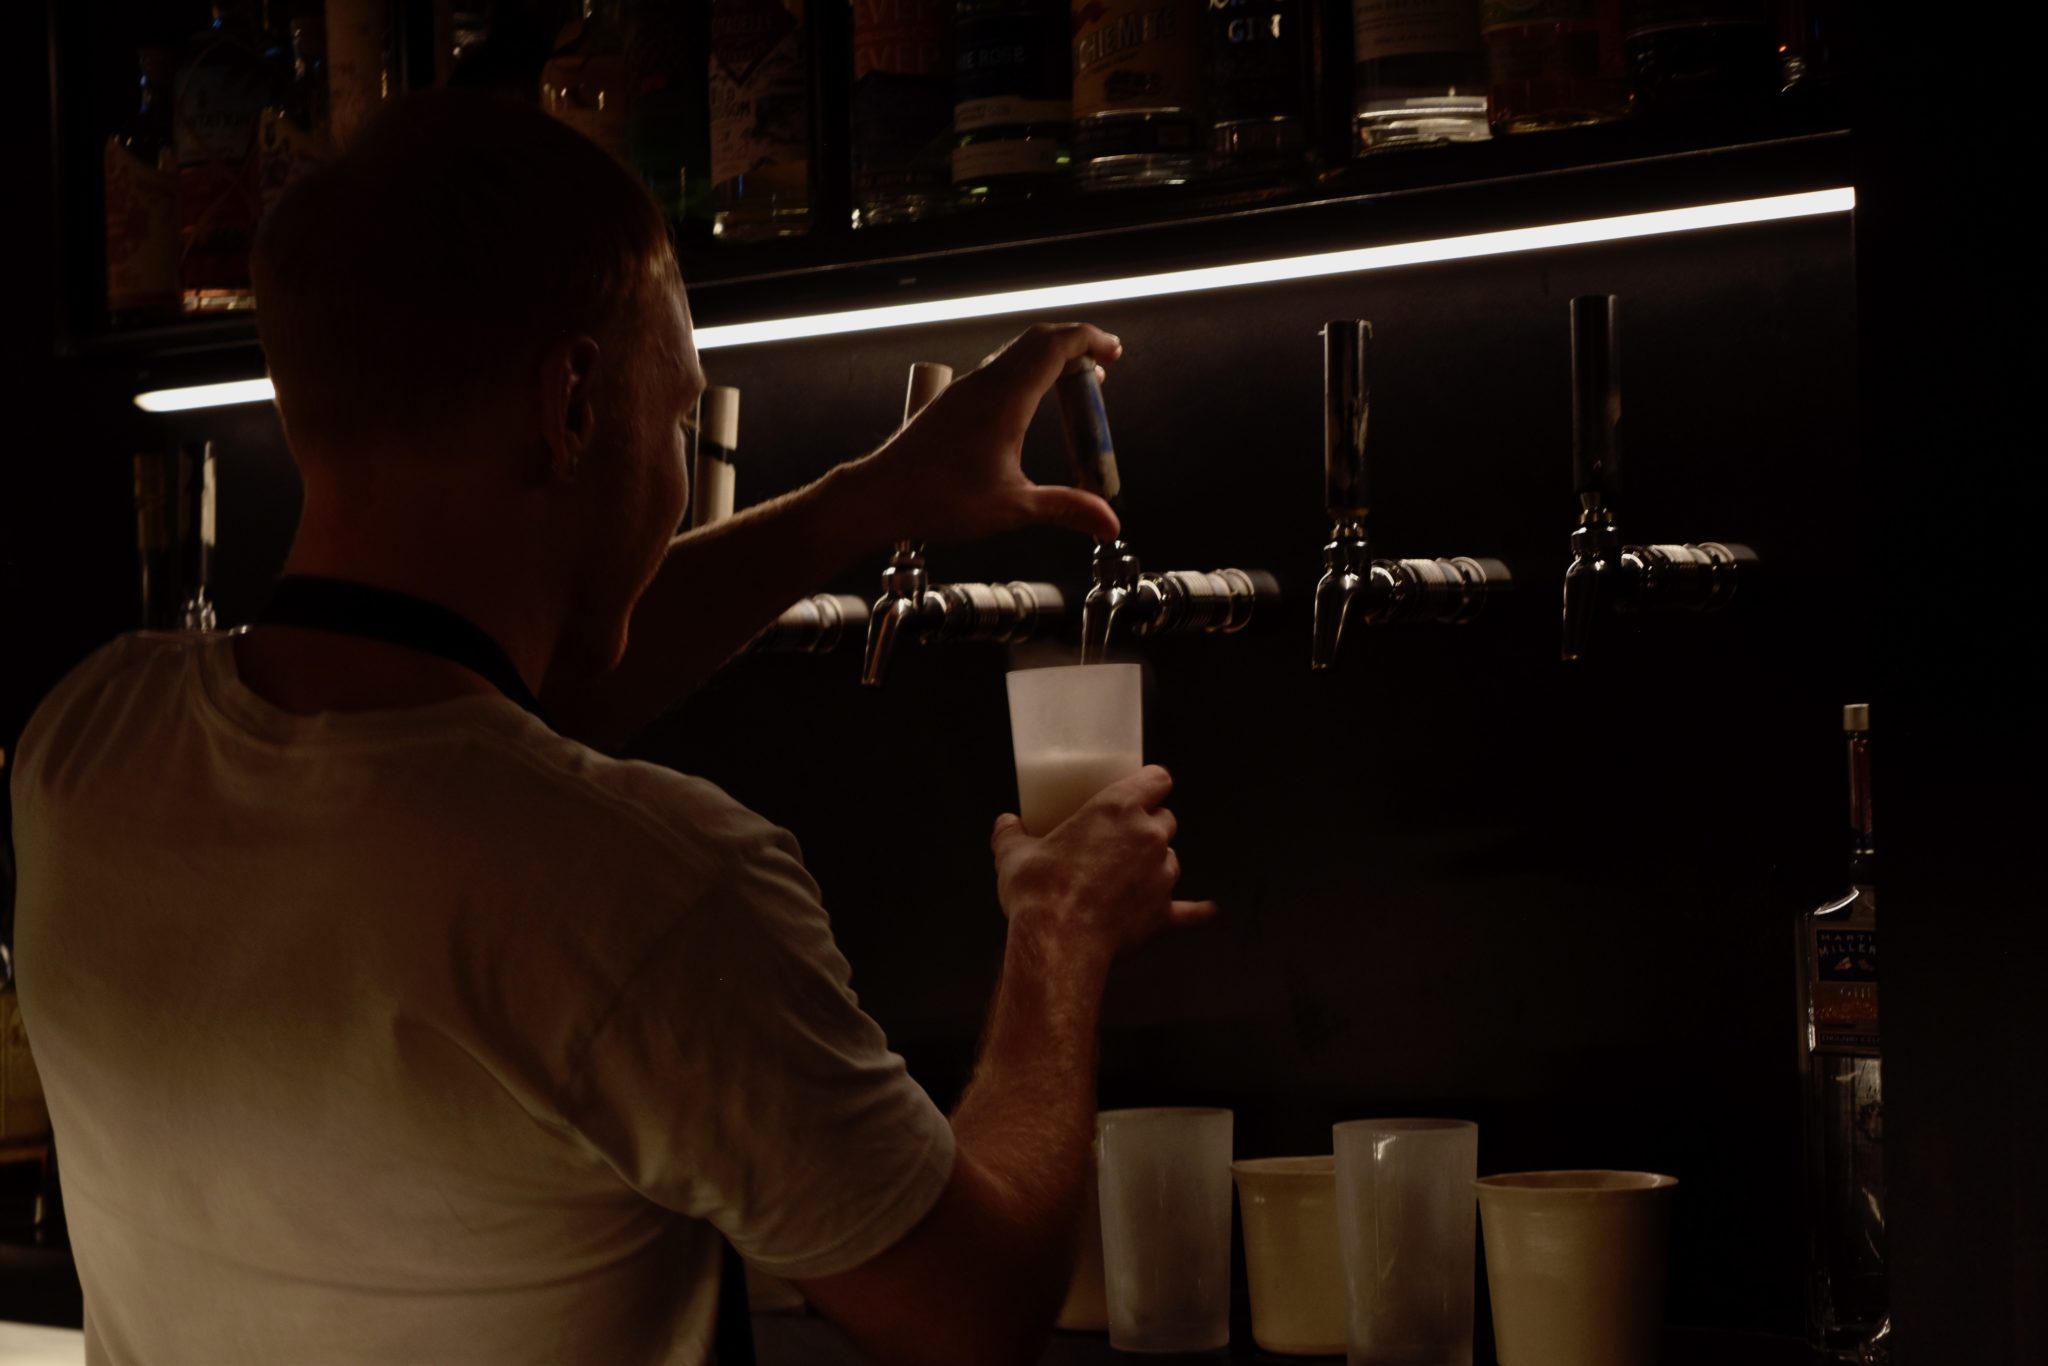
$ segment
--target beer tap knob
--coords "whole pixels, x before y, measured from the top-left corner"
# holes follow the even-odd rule
[[[1682,610],[1707,611],[1723,609],[1735,594],[1738,577],[1758,563],[1754,551],[1742,544],[1709,541],[1689,544],[1624,545],[1617,525],[1615,504],[1621,489],[1622,404],[1618,372],[1618,299],[1611,295],[1587,295],[1571,300],[1572,427],[1571,436],[1574,487],[1581,509],[1571,539],[1572,558],[1564,578],[1561,656],[1568,663],[1591,653],[1599,619],[1608,611]]]
[[[1144,572],[1136,550],[1122,538],[1096,541],[1091,559],[1091,585],[1082,604],[1082,663],[1102,662],[1120,624],[1132,636],[1177,632],[1236,633],[1249,624],[1258,605],[1278,601],[1278,583],[1268,572],[1236,570]],[[1073,483],[1107,501],[1120,513],[1121,478],[1094,360],[1085,356],[1070,361],[1056,385]]]
[[[1324,671],[1334,666],[1349,621],[1378,624],[1417,619],[1464,625],[1478,616],[1488,597],[1512,589],[1512,576],[1502,561],[1469,557],[1388,560],[1371,558],[1367,535],[1371,470],[1367,444],[1370,395],[1366,364],[1372,336],[1371,324],[1363,319],[1329,322],[1325,327],[1324,447],[1326,505],[1332,521],[1331,541],[1324,548],[1325,571],[1315,590],[1311,668]]]

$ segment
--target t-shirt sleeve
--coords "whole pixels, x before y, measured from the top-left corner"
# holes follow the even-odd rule
[[[824,1276],[855,1268],[892,1246],[928,1213],[950,1179],[955,1149],[951,1127],[858,1003],[817,891],[788,834],[763,824],[691,903],[637,969],[588,1042],[572,1086],[572,1122],[631,1186],[659,1204],[715,1224],[746,1259],[764,1271],[794,1280]]]

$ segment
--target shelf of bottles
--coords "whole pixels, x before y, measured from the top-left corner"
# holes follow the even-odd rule
[[[78,250],[66,270],[71,350],[152,356],[249,342],[247,244],[267,204],[346,141],[385,97],[425,85],[473,86],[541,103],[640,175],[670,218],[701,320],[739,309],[873,300],[939,279],[994,288],[1045,273],[1083,244],[1098,260],[1199,260],[1222,251],[1358,238],[1362,213],[1398,220],[1407,233],[1477,230],[1532,195],[1565,218],[1673,205],[1714,182],[1727,197],[1844,182],[1847,0],[496,0],[221,0],[209,6],[95,0],[58,10],[60,163],[72,168],[61,202],[68,222],[103,217],[105,253]]]

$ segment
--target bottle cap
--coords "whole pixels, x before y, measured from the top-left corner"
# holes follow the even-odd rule
[[[700,434],[704,442],[730,451],[736,449],[739,414],[740,390],[729,386],[711,386],[706,389],[702,397]]]
[[[1864,733],[1869,731],[1869,705],[1864,703],[1844,705],[1843,714],[1843,723],[1845,732],[1854,733]]]
[[[908,422],[941,393],[952,381],[954,370],[948,365],[929,362],[918,362],[911,365],[903,421]]]

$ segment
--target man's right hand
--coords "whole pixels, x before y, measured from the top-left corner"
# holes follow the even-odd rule
[[[1102,790],[1061,825],[1041,838],[1028,834],[1014,813],[999,817],[992,836],[1000,903],[1013,926],[1070,947],[1096,950],[1102,965],[1169,925],[1195,923],[1214,915],[1215,903],[1173,899],[1182,869],[1173,845],[1178,821],[1163,805],[1173,786],[1166,769],[1152,764]]]

